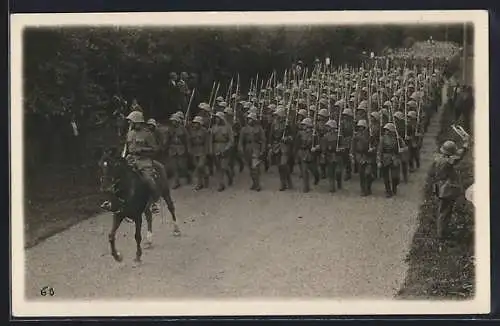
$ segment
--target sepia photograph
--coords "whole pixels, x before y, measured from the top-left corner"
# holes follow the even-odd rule
[[[11,289],[13,316],[102,316],[422,314],[486,313],[490,310],[488,13],[481,11],[324,12],[249,12],[90,14],[17,14],[11,16]]]

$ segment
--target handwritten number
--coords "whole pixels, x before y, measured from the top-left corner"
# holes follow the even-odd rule
[[[55,291],[52,287],[48,286],[43,286],[40,291],[40,295],[45,297],[46,295],[51,296],[51,297],[55,295]]]

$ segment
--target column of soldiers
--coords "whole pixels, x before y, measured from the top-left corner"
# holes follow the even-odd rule
[[[210,177],[215,177],[218,191],[223,191],[234,182],[237,166],[240,173],[247,167],[251,178],[251,190],[258,191],[262,190],[261,175],[276,165],[280,181],[280,191],[294,188],[292,173],[297,167],[302,192],[310,192],[312,181],[315,185],[326,179],[331,194],[343,188],[343,182],[350,180],[353,174],[359,174],[360,195],[371,196],[373,181],[382,178],[387,198],[396,195],[401,180],[407,184],[411,173],[420,167],[420,152],[423,135],[427,130],[431,116],[436,112],[439,101],[442,73],[446,60],[457,50],[452,47],[445,50],[434,44],[421,53],[394,53],[389,57],[373,57],[359,68],[336,67],[316,61],[313,69],[304,68],[285,70],[280,76],[275,70],[269,78],[254,77],[246,97],[241,93],[239,75],[229,83],[225,94],[221,94],[220,83],[214,82],[209,99],[197,105],[198,112],[191,120],[192,94],[185,113],[180,109],[172,115],[168,126],[160,126],[152,119],[148,122],[157,134],[164,162],[171,168],[174,189],[180,187],[183,179],[189,184],[194,176],[196,190],[209,187]]]

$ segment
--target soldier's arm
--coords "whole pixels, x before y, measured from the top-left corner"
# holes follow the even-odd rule
[[[260,137],[261,141],[262,139],[260,152],[263,153],[265,152],[267,142],[266,135],[263,128],[261,126],[259,129]]]
[[[155,138],[153,133],[148,133],[147,137],[146,138],[146,146],[142,148],[141,147],[141,152],[150,153],[154,153],[158,151],[159,150],[159,146]]]
[[[240,131],[240,135],[238,143],[238,150],[239,152],[243,152],[243,144],[245,136],[245,129],[247,128],[243,127]]]
[[[206,129],[204,135],[205,143],[205,152],[206,154],[210,154],[211,152],[211,147],[212,139],[210,134],[208,130],[209,129]]]

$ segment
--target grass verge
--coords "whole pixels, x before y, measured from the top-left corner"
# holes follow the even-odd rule
[[[433,179],[430,171],[424,189],[424,201],[420,209],[419,218],[419,225],[412,242],[411,249],[405,261],[410,265],[404,284],[398,293],[396,298],[405,299],[436,299],[440,300],[447,299],[470,299],[474,296],[475,288],[474,239],[474,207],[463,197],[459,198],[454,208],[452,219],[448,226],[447,240],[439,244],[435,237],[436,231],[435,222],[438,202],[432,192]],[[458,140],[456,134],[450,127],[453,122],[453,112],[448,106],[442,114],[440,122],[440,132],[436,140],[438,144],[442,144],[445,140],[450,139]],[[458,167],[460,172],[465,189],[474,182],[473,177],[474,164],[472,143],[469,151]]]

